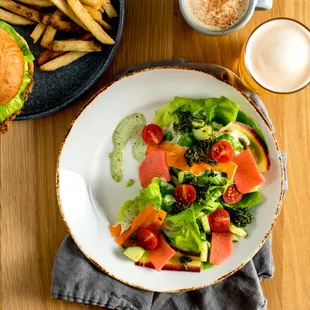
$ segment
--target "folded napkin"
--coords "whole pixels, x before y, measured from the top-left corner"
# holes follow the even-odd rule
[[[261,279],[272,277],[274,270],[273,259],[271,249],[271,235],[263,246],[250,262],[230,277],[211,286],[194,291],[181,293],[160,293],[145,291],[128,286],[108,276],[91,263],[82,253],[75,244],[71,237],[67,236],[60,247],[55,260],[53,270],[51,294],[52,298],[76,302],[81,304],[107,307],[111,309],[150,310],[194,310],[202,309],[215,310],[266,309],[267,303],[262,291],[260,284]],[[163,61],[136,66],[128,69],[119,76],[149,67],[172,66],[179,66],[192,68],[209,73],[235,86],[243,91],[253,100],[265,115],[273,131],[273,126],[264,105],[255,94],[244,88],[239,78],[233,73],[225,68],[212,64],[193,64],[181,59],[171,61]],[[282,156],[284,167],[284,174],[286,177],[286,154],[282,151]],[[283,186],[287,191],[287,180]]]

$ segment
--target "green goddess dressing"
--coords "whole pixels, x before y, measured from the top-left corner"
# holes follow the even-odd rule
[[[112,138],[113,146],[114,146],[113,151],[109,154],[110,160],[110,166],[112,178],[117,182],[119,182],[122,180],[124,172],[124,150],[129,140],[133,138],[134,142],[132,148],[132,155],[138,162],[142,162],[145,157],[146,146],[142,138],[142,130],[146,125],[146,121],[144,116],[140,113],[134,113],[124,118],[118,125],[114,131]]]

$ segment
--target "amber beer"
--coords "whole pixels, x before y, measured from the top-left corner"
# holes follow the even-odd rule
[[[242,81],[248,88],[258,93],[265,93],[284,94],[293,93],[300,90],[308,85],[310,81],[310,32],[308,28],[295,20],[284,18],[278,18],[266,22],[255,29],[243,46],[239,63],[239,74]]]

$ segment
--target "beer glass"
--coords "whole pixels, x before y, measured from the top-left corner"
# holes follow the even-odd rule
[[[243,46],[239,63],[239,74],[242,81],[248,88],[258,93],[281,94],[287,94],[296,92],[306,87],[310,81],[310,31],[306,26],[295,20],[287,18],[277,18],[268,21],[262,24],[255,29]]]

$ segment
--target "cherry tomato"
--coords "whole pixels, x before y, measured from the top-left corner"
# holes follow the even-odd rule
[[[145,143],[149,145],[154,145],[158,144],[163,140],[164,134],[162,128],[155,124],[150,124],[146,126],[145,126],[142,132],[142,137]]]
[[[212,158],[216,161],[220,163],[225,163],[229,162],[233,159],[234,155],[234,151],[230,143],[226,141],[219,141],[213,145],[212,148],[211,152]]]
[[[196,195],[196,191],[193,185],[189,184],[181,184],[177,186],[174,191],[174,197],[176,200],[178,202],[184,205],[188,205],[193,203],[196,199],[197,193]]]
[[[212,231],[217,232],[223,232],[227,231],[230,225],[230,217],[228,212],[224,209],[216,209],[215,211],[211,213],[208,217],[210,227]]]
[[[228,186],[224,194],[223,195],[223,200],[228,204],[233,204],[237,203],[242,199],[243,195],[243,194],[239,192],[235,184],[233,184]]]
[[[153,250],[157,247],[159,240],[159,238],[157,234],[155,229],[150,225],[150,226],[144,228],[140,228],[137,232],[136,236],[137,244],[142,247],[146,250]]]

